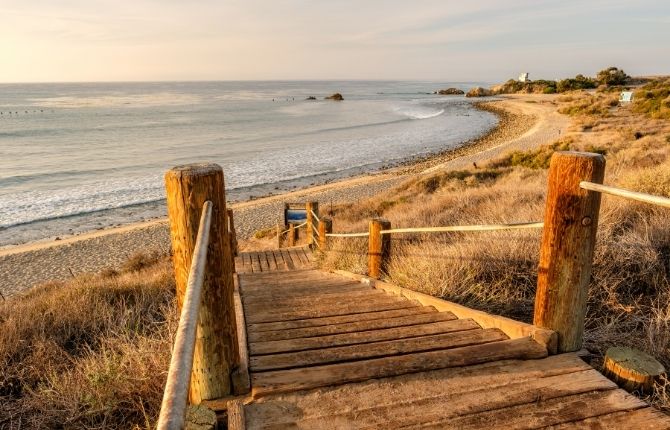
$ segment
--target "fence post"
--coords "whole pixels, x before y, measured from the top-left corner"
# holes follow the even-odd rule
[[[276,227],[277,241],[277,248],[280,249],[281,249],[282,245],[282,230],[279,223],[278,222]]]
[[[332,233],[332,219],[326,217],[322,217],[318,223],[319,239],[319,246],[322,252],[325,252],[327,249],[327,238],[326,234]]]
[[[558,333],[558,352],[578,351],[582,346],[585,314],[598,221],[600,202],[600,193],[583,190],[579,186],[580,181],[603,183],[605,167],[605,158],[599,154],[572,152],[557,152],[552,157],[549,170],[547,194],[534,314],[534,324],[540,327],[552,329]]]
[[[318,202],[306,202],[306,209],[307,223],[306,227],[307,235],[307,244],[311,247],[316,245],[314,230],[317,226],[312,213],[313,212],[318,215]]]
[[[231,249],[233,256],[238,256],[238,246],[234,221],[234,215],[232,209],[227,209],[228,220],[228,224],[230,235],[230,243]]]
[[[288,246],[291,247],[295,245],[296,239],[296,233],[295,226],[293,223],[289,224],[288,233],[288,238],[287,236],[288,242]]]
[[[369,221],[369,239],[368,262],[368,276],[372,278],[379,279],[382,273],[386,271],[386,265],[388,261],[390,250],[390,236],[381,234],[380,232],[391,228],[391,223],[387,220],[380,218],[375,218]]]
[[[176,167],[166,172],[165,181],[175,275],[178,309],[182,307],[202,209],[205,201],[210,200],[213,204],[212,219],[201,305],[198,320],[197,333],[189,391],[190,402],[196,404],[203,400],[219,398],[231,393],[231,372],[239,365],[239,355],[236,328],[233,293],[234,289],[230,240],[227,233],[227,216],[223,170],[217,164],[195,164]]]

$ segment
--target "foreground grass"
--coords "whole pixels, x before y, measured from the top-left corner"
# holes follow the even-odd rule
[[[170,264],[165,258],[134,256],[121,271],[108,271],[96,276],[80,277],[64,283],[53,283],[33,289],[28,295],[0,303],[0,428],[153,428],[160,405],[177,317],[174,302],[174,283]]]
[[[569,149],[605,153],[608,161],[606,183],[670,197],[670,123],[632,107],[613,107],[610,94],[576,93],[558,100],[560,110],[575,116],[574,126],[568,135],[537,150],[511,153],[478,169],[444,172],[410,180],[402,186],[369,200],[333,208],[334,230],[340,232],[366,231],[368,218],[379,216],[389,219],[394,227],[457,225],[541,221],[543,217],[548,161],[553,151]],[[670,369],[670,210],[605,196],[603,200],[586,320],[585,347],[601,357],[608,347],[618,345],[632,346],[649,352]],[[491,312],[530,322],[532,318],[540,244],[540,230],[520,230],[504,232],[392,236],[391,260],[385,277],[393,283]],[[337,239],[332,241],[332,250],[321,258],[323,267],[366,273],[366,240]],[[670,408],[670,391],[662,379],[653,391],[642,396],[667,412]],[[590,104],[604,107],[596,109],[581,109]]]

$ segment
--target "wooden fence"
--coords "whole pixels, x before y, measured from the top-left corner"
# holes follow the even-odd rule
[[[181,313],[158,429],[174,429],[183,427],[187,391],[191,403],[249,392],[249,381],[245,366],[244,328],[235,305],[240,300],[234,287],[234,257],[236,245],[232,213],[226,209],[223,171],[217,164],[178,166],[165,174],[178,303]],[[307,220],[304,224],[277,231],[280,244],[283,235],[304,227],[309,245],[323,252],[328,250],[329,238],[345,238],[368,237],[368,276],[375,278],[383,276],[390,252],[390,235],[395,234],[498,231],[525,228],[543,228],[534,317],[535,326],[556,331],[559,337],[558,352],[581,350],[588,288],[598,222],[601,194],[605,193],[670,208],[670,199],[604,186],[605,159],[596,153],[558,152],[553,155],[549,169],[548,188],[544,221],[508,224],[407,228],[392,229],[390,221],[378,218],[370,220],[368,232],[332,233],[332,219],[319,215],[318,202],[307,202],[305,206]]]

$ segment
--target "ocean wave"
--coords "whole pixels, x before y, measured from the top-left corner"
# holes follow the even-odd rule
[[[183,105],[196,104],[201,102],[201,97],[191,94],[183,94],[168,92],[162,92],[160,93],[132,94],[120,95],[105,95],[80,97],[74,96],[64,96],[28,99],[35,106],[40,106],[50,108],[76,108],[125,107],[123,108],[136,107],[176,106]]]
[[[396,112],[407,117],[411,119],[419,119],[417,120],[433,118],[442,115],[445,111],[445,109],[438,109],[432,108],[425,106],[406,106],[394,108]]]

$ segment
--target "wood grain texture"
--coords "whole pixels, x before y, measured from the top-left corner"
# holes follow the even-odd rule
[[[391,225],[390,221],[380,218],[376,218],[369,221],[369,234],[368,257],[368,275],[372,278],[379,279],[386,270],[386,265],[388,261],[390,250],[390,235],[381,235],[380,231],[390,229]]]
[[[313,327],[280,330],[261,332],[250,332],[248,341],[253,342],[273,341],[321,336],[383,329],[395,327],[413,326],[423,324],[445,321],[455,320],[456,316],[449,312],[431,312],[427,313],[379,319],[367,320]]]
[[[288,392],[392,376],[451,367],[466,366],[488,362],[509,359],[533,359],[546,357],[547,353],[546,349],[529,339],[516,339],[451,349],[416,353],[397,357],[385,357],[353,362],[303,368],[256,373],[252,373],[252,393],[255,397],[275,393]]]
[[[318,223],[319,239],[319,246],[321,251],[324,252],[328,249],[328,242],[326,234],[332,233],[332,219],[328,217],[322,217]]]
[[[250,346],[251,354],[256,355],[324,348],[328,348],[336,346],[348,345],[418,337],[444,333],[459,332],[481,329],[479,325],[471,319],[443,321],[409,326],[385,328],[380,329],[302,338],[261,342],[252,342]]]
[[[227,229],[227,217],[223,171],[220,166],[213,164],[177,166],[165,173],[165,181],[177,294],[177,304],[181,310],[202,208],[205,201],[211,201],[213,205],[212,220],[206,270],[202,294],[202,301],[199,317],[190,392],[191,402],[198,403],[203,399],[212,399],[231,393],[230,373],[238,366],[239,355],[234,307],[233,261]]]
[[[664,366],[653,357],[641,351],[625,347],[612,347],[607,350],[604,361],[603,368],[603,373],[623,388],[630,392],[637,390],[650,394],[652,392],[654,381],[666,372]]]
[[[586,302],[597,229],[601,194],[581,189],[579,183],[583,181],[602,183],[605,170],[605,160],[601,155],[588,153],[566,152],[557,152],[552,157],[550,165],[542,242],[538,272],[538,282],[535,302],[534,325],[551,329],[558,333],[558,352],[578,351],[582,346]]]

